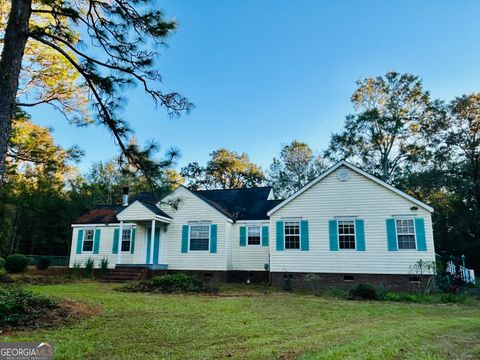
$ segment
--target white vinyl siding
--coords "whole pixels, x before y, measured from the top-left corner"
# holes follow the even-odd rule
[[[183,187],[179,187],[172,193],[162,200],[160,208],[174,219],[166,228],[166,232],[162,231],[160,243],[161,251],[161,257],[159,262],[168,265],[168,269],[177,270],[227,270],[227,263],[226,228],[230,226],[228,218],[213,208],[204,201]],[[181,253],[182,226],[191,224],[194,222],[207,222],[217,225],[217,253],[211,253],[208,251],[190,251],[190,248],[187,253]],[[175,209],[166,203],[171,200],[173,201],[180,200],[177,209]]]
[[[270,219],[270,233],[271,269],[276,272],[370,273],[375,274],[408,274],[410,265],[421,259],[426,260],[435,260],[431,216],[429,212],[401,196],[349,168],[350,179],[343,182],[335,176],[338,169],[273,214]],[[386,220],[400,214],[424,218],[427,248],[427,252],[411,251],[387,251]],[[329,251],[329,220],[346,215],[352,215],[364,220],[364,227],[366,251]],[[309,218],[309,251],[276,251],[276,221],[288,221],[289,218]],[[412,207],[419,208],[415,212]]]
[[[240,271],[264,271],[265,264],[269,264],[269,246],[253,245],[240,246],[240,227],[250,225],[246,222],[237,222],[232,227],[232,269]],[[266,221],[254,223],[254,226],[260,226],[260,233],[262,233],[261,226],[269,226],[268,220],[264,220]]]
[[[78,230],[83,229],[85,238],[85,229],[88,228],[92,229],[93,227],[74,226],[72,229],[72,241],[69,267],[73,267],[74,262],[81,263],[83,267],[88,258],[94,259],[96,268],[100,266],[100,261],[104,258],[108,259],[108,268],[114,268],[118,260],[118,254],[113,254],[112,252],[114,231],[115,228],[119,228],[119,224],[111,224],[107,225],[95,226],[95,229],[100,229],[100,235],[99,254],[93,254],[93,251],[85,252],[83,250],[81,254],[76,254],[76,250],[78,235]],[[145,263],[144,245],[143,241],[145,234],[145,228],[141,225],[137,225],[136,230],[135,251],[133,255],[128,251],[122,251],[121,258],[122,264],[134,264]],[[132,225],[124,225],[127,227],[132,228]],[[119,242],[121,241],[120,234],[119,236]]]

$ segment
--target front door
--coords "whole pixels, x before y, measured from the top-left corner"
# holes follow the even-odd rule
[[[158,264],[159,257],[160,233],[160,229],[156,227],[155,231],[153,249],[153,264]],[[146,263],[150,265],[151,253],[151,228],[147,228],[147,238],[146,259]]]

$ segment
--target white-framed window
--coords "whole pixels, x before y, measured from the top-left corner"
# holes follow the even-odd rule
[[[356,249],[355,224],[355,220],[337,220],[338,237],[339,249]]]
[[[128,252],[130,251],[132,232],[132,228],[130,227],[123,227],[122,231],[121,242],[121,251],[124,252]]]
[[[285,221],[284,224],[284,235],[285,249],[300,249],[300,221]]]
[[[396,229],[397,237],[398,249],[416,249],[416,241],[415,232],[414,219],[410,218],[404,219],[396,219]]]
[[[94,235],[94,233],[95,229],[91,228],[89,228],[84,230],[84,235],[82,251],[84,252],[88,252],[93,251]]]
[[[189,247],[190,251],[209,251],[210,233],[210,224],[191,224],[189,230]]]
[[[250,245],[261,245],[261,226],[257,225],[250,225],[252,226],[247,226],[247,244]]]

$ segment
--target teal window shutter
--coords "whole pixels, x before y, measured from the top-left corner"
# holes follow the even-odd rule
[[[396,226],[395,219],[387,219],[386,221],[387,241],[388,247],[388,251],[397,251],[398,247],[397,246],[397,241]]]
[[[284,222],[282,221],[277,221],[276,224],[276,250],[279,251],[283,251],[284,249]]]
[[[134,254],[135,243],[136,233],[136,229],[134,226],[132,229],[131,239],[130,252],[132,254]]]
[[[356,246],[356,250],[359,251],[365,251],[365,237],[364,224],[364,220],[360,219],[356,219],[355,222],[355,226]]]
[[[83,242],[83,236],[84,230],[82,229],[80,229],[78,230],[77,239],[76,254],[81,254],[82,250]]]
[[[181,253],[188,253],[188,246],[189,226],[187,225],[183,225],[182,228],[182,240],[181,249]]]
[[[329,237],[330,251],[338,251],[338,233],[337,220],[329,220]]]
[[[210,227],[211,234],[210,235],[211,239],[210,240],[210,253],[217,253],[217,225],[215,224],[211,224]]]
[[[240,226],[240,235],[239,233],[240,239],[239,237],[240,246],[242,247],[246,246],[246,226]]]
[[[300,245],[301,251],[308,251],[309,249],[309,236],[308,221],[303,219],[300,223]]]
[[[420,251],[425,251],[427,250],[426,237],[424,219],[422,218],[415,218],[415,230],[416,234],[417,250]]]
[[[269,230],[268,226],[262,226],[262,246],[269,246]]]
[[[119,234],[119,228],[115,228],[114,231],[113,239],[112,250],[112,254],[117,254],[118,252]]]
[[[97,254],[99,253],[100,239],[101,235],[101,231],[98,227],[96,230],[95,228],[94,243],[93,250],[93,254]]]

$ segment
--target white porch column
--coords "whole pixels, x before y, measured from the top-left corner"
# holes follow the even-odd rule
[[[123,221],[120,221],[119,236],[118,246],[117,253],[118,253],[117,258],[117,264],[121,264],[121,249],[123,233]]]
[[[155,219],[152,220],[151,229],[151,244],[150,253],[150,264],[153,264],[154,252],[154,246],[155,228]]]

